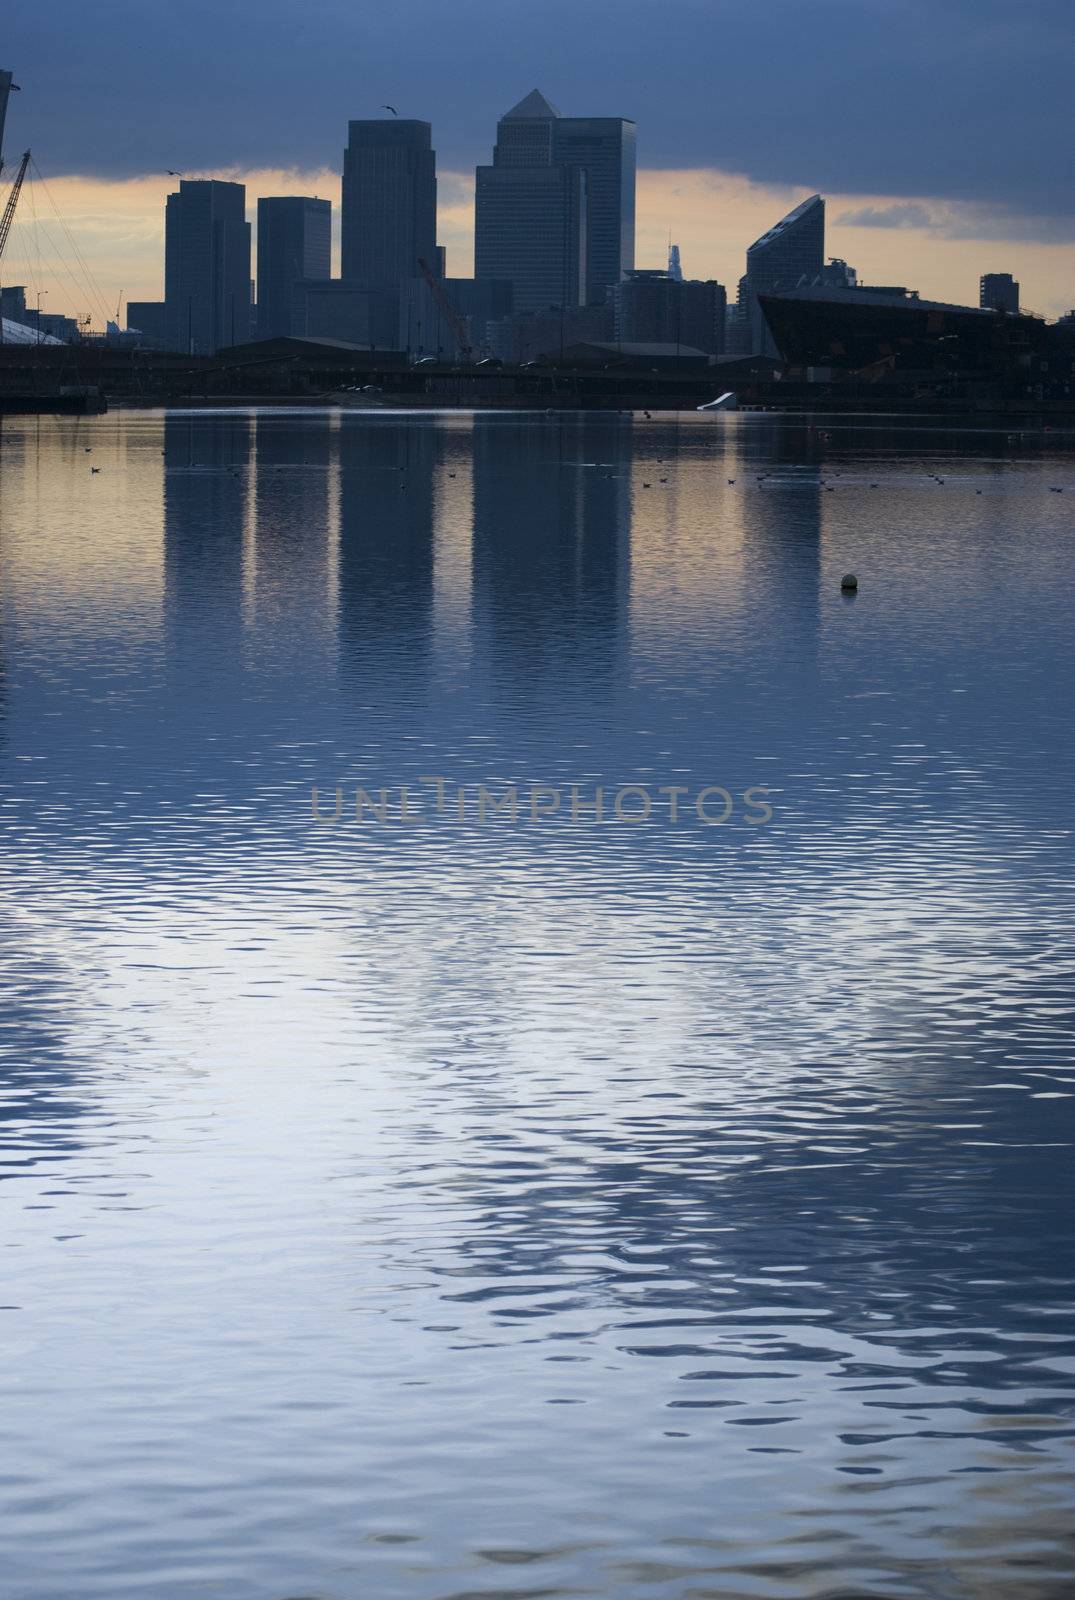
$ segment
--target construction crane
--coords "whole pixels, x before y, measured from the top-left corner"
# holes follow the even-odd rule
[[[20,193],[32,153],[28,149],[23,155],[0,221],[0,257],[2,257],[10,232]]]
[[[429,288],[439,308],[449,325],[456,341],[461,359],[466,362],[472,360],[474,353],[467,334],[466,326],[462,318],[452,305],[439,280],[423,258],[419,258],[418,265],[422,276]]]

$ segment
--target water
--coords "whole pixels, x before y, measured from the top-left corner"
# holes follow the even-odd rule
[[[462,1600],[900,1597],[1042,1600],[1069,1594],[1074,1565],[1072,1143],[1075,470],[1063,438],[741,417],[349,414],[269,411],[4,420],[0,461],[0,736],[3,911],[0,1560],[11,1600]],[[728,790],[726,824],[697,816],[702,788]],[[520,805],[478,818],[478,784]],[[356,786],[386,807],[355,821]]]

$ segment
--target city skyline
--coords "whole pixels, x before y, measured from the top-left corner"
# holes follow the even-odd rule
[[[829,193],[827,254],[850,258],[864,281],[908,281],[927,297],[974,305],[982,274],[1010,271],[1024,284],[1024,306],[1051,318],[1067,313],[1075,296],[1075,253],[1062,238],[1008,239],[980,206],[966,201],[941,207],[915,198],[887,207],[880,195]],[[665,265],[668,240],[680,243],[688,277],[724,282],[732,301],[750,239],[803,200],[809,188],[762,184],[715,168],[657,170],[643,165],[638,171],[637,246],[633,264],[649,270]],[[97,282],[96,308],[80,304],[59,272],[48,286],[50,312],[90,313],[94,327],[114,316],[113,304],[160,298],[163,286],[153,261],[163,259],[162,219],[151,212],[171,184],[154,173],[117,182],[76,175],[49,176],[49,184]],[[172,172],[168,177],[242,183],[246,189],[246,220],[253,226],[262,199],[318,195],[332,206],[332,273],[342,274],[341,231],[345,233],[339,169],[327,163],[313,175],[298,168]],[[450,151],[456,143],[450,123],[442,134],[432,126],[433,188],[441,186],[434,233],[448,253],[447,275],[459,278],[474,275],[475,174],[445,169],[435,155],[442,141]],[[50,224],[25,217],[26,207],[9,244],[4,281],[18,281],[20,260],[34,264],[38,284],[50,268],[39,240]],[[619,125],[634,130],[634,120],[573,114],[581,109],[573,104],[563,122],[579,128]],[[8,154],[22,142],[25,96],[18,97],[7,139]],[[348,127],[391,126],[392,118],[351,119]],[[496,124],[490,128],[490,145],[476,171],[488,170]],[[643,156],[655,130],[643,128],[640,140]],[[425,121],[400,118],[400,126],[430,127]]]
[[[886,198],[874,192],[828,192],[827,252],[853,261],[865,279],[911,281],[928,297],[976,305],[979,280],[985,271],[1009,271],[1022,282],[1024,305],[1051,318],[1066,314],[1075,299],[1075,251],[1065,241],[1013,240],[986,224],[974,208],[934,207],[930,221],[925,200],[907,203],[904,221],[884,228],[854,221],[856,213],[880,211]],[[751,183],[741,175],[710,170],[658,171],[639,165],[635,265],[652,269],[665,265],[669,234],[681,245],[686,275],[720,280],[733,296],[747,246],[779,216],[813,192],[808,185],[773,186]],[[119,301],[161,298],[165,197],[176,181],[161,173],[117,182],[48,174],[50,191],[101,288],[99,302],[76,295],[46,248],[40,252],[43,266],[52,260],[54,286],[49,309],[74,313],[88,310],[99,328]],[[246,184],[248,222],[255,222],[259,197],[314,196],[333,202],[333,273],[339,272],[339,172],[327,164],[317,169],[254,168],[188,172],[190,178],[223,177]],[[473,263],[473,175],[442,169],[438,173],[438,237],[447,250],[449,276],[470,276]],[[15,282],[37,253],[28,222],[17,218],[5,258],[4,282]],[[8,146],[22,143],[17,106],[8,119]],[[46,221],[42,230],[60,243],[61,230]]]

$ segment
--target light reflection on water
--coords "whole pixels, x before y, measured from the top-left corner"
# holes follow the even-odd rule
[[[761,417],[327,414],[314,411],[4,420],[0,461],[0,715],[4,1125],[0,1557],[19,1600],[522,1597],[1063,1596],[1073,1575],[1072,961],[1075,943],[1071,824],[1075,473],[1065,448],[1046,438],[800,423]],[[659,804],[648,824],[452,819],[314,825],[309,790],[410,785],[433,773],[456,784],[769,786],[774,820],[710,829]]]

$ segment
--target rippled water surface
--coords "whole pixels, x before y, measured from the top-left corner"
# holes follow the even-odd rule
[[[4,419],[0,449],[0,967],[3,975],[0,1206],[0,1568],[9,1600],[467,1600],[887,1597],[1060,1600],[1075,1576],[1073,1145],[1075,461],[1062,437],[717,416],[261,412]],[[727,789],[728,821],[702,820],[695,797]],[[503,804],[478,815],[478,784]]]

